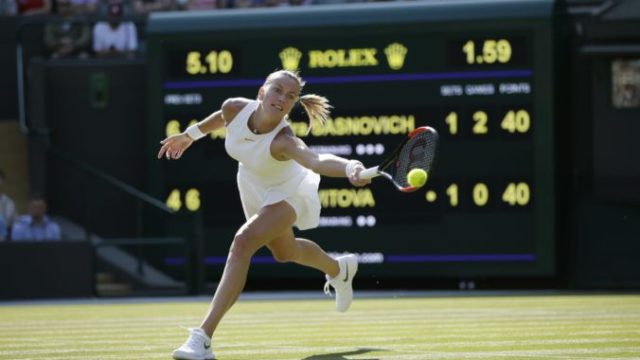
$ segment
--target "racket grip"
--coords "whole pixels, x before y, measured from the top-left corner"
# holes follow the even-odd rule
[[[372,178],[380,175],[378,172],[378,166],[376,166],[374,167],[369,168],[362,170],[359,174],[359,178],[362,179],[370,179]]]

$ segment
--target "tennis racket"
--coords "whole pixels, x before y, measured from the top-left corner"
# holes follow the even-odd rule
[[[414,129],[384,162],[378,166],[372,167],[361,171],[359,175],[360,179],[370,179],[378,176],[382,176],[392,182],[399,191],[404,192],[413,192],[420,188],[408,184],[407,179],[407,175],[410,170],[417,168],[429,172],[434,160],[438,138],[438,133],[433,128],[425,126]]]

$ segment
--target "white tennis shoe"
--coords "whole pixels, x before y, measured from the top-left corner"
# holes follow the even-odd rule
[[[353,300],[353,294],[352,281],[358,270],[358,266],[357,255],[350,254],[337,258],[339,264],[340,272],[336,277],[332,278],[325,274],[327,280],[324,287],[324,294],[331,295],[330,287],[334,287],[336,298],[336,310],[340,312],[344,312],[348,310]]]
[[[172,355],[174,359],[181,360],[211,360],[216,359],[211,348],[211,340],[207,334],[200,328],[195,328],[193,329],[189,329],[190,335],[184,344],[174,351]]]

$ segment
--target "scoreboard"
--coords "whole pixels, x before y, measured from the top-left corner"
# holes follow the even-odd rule
[[[298,70],[307,83],[303,92],[326,96],[334,107],[330,120],[323,126],[314,126],[308,134],[307,117],[300,107],[290,113],[291,128],[314,151],[358,159],[368,166],[378,165],[410,131],[420,126],[429,125],[440,132],[438,155],[426,186],[414,193],[404,195],[382,180],[363,188],[353,188],[346,179],[322,178],[319,193],[323,210],[319,228],[298,234],[316,241],[329,252],[357,252],[364,278],[508,278],[551,277],[555,276],[554,121],[552,0],[441,2],[416,2],[171,14],[153,14],[148,22],[149,78],[149,118],[148,123],[149,193],[166,200],[168,206],[180,212],[200,212],[204,220],[206,263],[211,269],[222,269],[232,236],[244,220],[235,181],[237,165],[224,151],[224,128],[193,145],[180,161],[155,161],[159,139],[179,132],[219,108],[226,98],[239,96],[254,98],[267,75],[277,69]],[[288,265],[275,264],[267,252],[260,252],[253,258],[255,269],[249,276],[271,278],[318,276],[315,272]],[[176,259],[167,258],[166,264],[180,264]]]

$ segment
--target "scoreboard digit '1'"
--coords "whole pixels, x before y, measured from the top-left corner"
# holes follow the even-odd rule
[[[177,210],[204,212],[208,266],[222,268],[230,241],[243,218],[235,182],[236,163],[224,153],[224,129],[197,143],[177,162],[155,161],[158,140],[181,131],[220,107],[225,98],[239,96],[254,98],[266,75],[277,69],[299,70],[307,83],[304,92],[327,96],[335,108],[327,125],[314,127],[308,136],[306,117],[298,108],[291,113],[291,128],[313,149],[359,160],[371,167],[385,158],[399,140],[415,128],[427,124],[440,132],[438,156],[427,185],[415,194],[398,194],[387,184],[374,181],[370,187],[354,188],[344,179],[322,178],[320,194],[323,209],[320,228],[303,233],[330,251],[348,251],[360,254],[363,276],[440,278],[551,277],[555,274],[554,194],[552,0],[470,2],[453,0],[445,2],[425,2],[211,12],[207,13],[153,14],[149,22],[149,160],[149,191]],[[284,273],[265,252],[255,256],[253,277],[318,276],[298,267]]]

